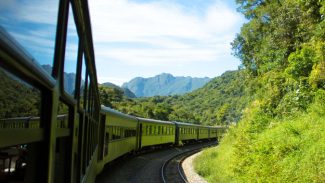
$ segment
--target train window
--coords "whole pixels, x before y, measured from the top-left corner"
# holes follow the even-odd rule
[[[125,136],[125,129],[123,127],[121,130],[121,138],[124,138]]]
[[[84,109],[87,109],[88,105],[87,107],[88,104],[89,96],[89,87],[90,79],[88,74],[86,71],[86,78],[84,87],[84,91],[83,104]]]
[[[83,53],[82,60],[81,77],[80,92],[80,97],[79,102],[80,108],[82,108],[84,103],[84,98],[86,89],[85,86],[86,82],[85,84],[86,80],[86,63],[85,56]]]
[[[69,117],[69,108],[66,104],[61,101],[59,101],[58,109],[57,124],[57,128],[67,128],[69,127],[68,123]]]
[[[106,132],[105,134],[104,143],[104,156],[107,156],[108,152],[108,148],[109,138],[109,133]]]
[[[41,128],[40,119],[41,92],[37,89],[18,78],[6,71],[0,67],[0,124],[0,128]]]
[[[9,1],[5,1],[1,0],[0,3],[0,32],[7,32],[16,39],[19,44],[29,53],[31,58],[35,60],[50,74],[52,73],[53,60],[54,56],[54,52],[56,29],[58,13],[58,8],[59,0],[45,0],[41,1],[31,0]],[[51,7],[50,9],[47,7]]]
[[[161,134],[161,126],[158,126],[158,133],[156,134]]]
[[[69,6],[69,15],[67,31],[66,44],[65,56],[64,67],[64,88],[67,93],[71,95],[74,95],[75,91],[76,79],[76,70],[77,62],[78,48],[78,44],[79,40],[76,28],[76,24],[75,24],[73,12],[71,6]]]

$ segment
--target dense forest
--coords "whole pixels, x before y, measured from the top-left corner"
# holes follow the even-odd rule
[[[211,81],[202,88],[188,94],[163,97],[158,96],[149,98],[131,99],[115,96],[111,102],[111,106],[123,112],[139,116],[167,120],[173,120],[212,125],[229,125],[228,132],[217,147],[205,151],[196,161],[196,170],[210,182],[325,182],[325,38],[325,0],[278,0],[274,1],[254,0],[236,0],[238,7],[238,11],[245,15],[247,21],[242,27],[240,32],[232,43],[233,53],[241,60],[242,64],[239,70],[227,72]]]

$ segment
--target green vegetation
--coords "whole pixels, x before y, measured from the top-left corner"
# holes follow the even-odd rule
[[[238,0],[239,9],[249,20],[242,28],[233,43],[234,54],[242,60],[244,70],[248,71],[250,79],[244,90],[250,91],[252,99],[245,108],[242,118],[237,125],[232,125],[218,147],[207,150],[196,161],[195,166],[199,173],[205,177],[211,182],[325,182],[325,148],[324,144],[325,136],[325,40],[325,22],[324,18],[325,10],[325,1],[311,0],[306,1],[300,0],[272,1]]]
[[[202,175],[210,182],[325,182],[325,147],[324,143],[325,137],[325,92],[321,91],[316,93],[316,100],[307,111],[302,114],[280,119],[273,119],[269,121],[269,125],[261,132],[257,133],[257,129],[251,120],[255,120],[255,124],[265,120],[258,119],[256,116],[246,118],[240,122],[238,126],[232,126],[228,133],[222,141],[219,147],[209,149],[203,152],[202,156],[198,157],[195,161],[195,167],[201,175]],[[250,116],[252,111],[247,111],[246,115]]]
[[[40,104],[40,97],[41,99],[40,91],[25,83],[19,79],[1,69],[0,70],[0,89],[1,87],[0,94],[0,119],[7,118],[18,117],[39,116]]]
[[[250,91],[245,89],[245,85],[249,84],[249,79],[245,70],[241,71],[229,71],[223,74],[223,75],[212,80],[202,88],[199,89],[187,94],[182,95],[164,96],[159,96],[144,98],[130,99],[123,95],[123,92],[102,86],[99,87],[102,104],[108,106],[112,107],[122,112],[133,115],[149,118],[164,120],[189,122],[194,123],[199,123],[209,125],[221,124],[223,125],[239,121],[242,115],[242,111],[251,99]]]

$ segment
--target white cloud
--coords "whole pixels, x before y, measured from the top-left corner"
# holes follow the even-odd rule
[[[110,67],[113,62],[122,62],[126,67],[140,66],[155,67],[173,65],[193,66],[195,64],[199,65],[203,62],[208,63],[215,63],[230,57],[231,48],[229,43],[232,41],[239,26],[243,22],[243,18],[232,8],[220,1],[215,1],[203,14],[199,15],[195,13],[197,11],[187,11],[180,5],[175,3],[159,1],[141,3],[131,2],[127,0],[92,0],[89,2],[96,59],[98,69]],[[100,72],[108,76],[110,73]],[[123,45],[115,46],[119,43]]]
[[[218,55],[228,51],[229,45],[234,36],[228,36],[229,34],[234,35],[233,30],[241,20],[241,17],[234,11],[221,2],[217,2],[212,7],[207,10],[205,16],[199,17],[192,14],[188,14],[174,4],[166,4],[154,2],[145,4],[145,3],[138,4],[130,2],[126,0],[116,0],[112,1],[102,0],[94,0],[90,2],[90,8],[95,46],[97,60],[108,60],[111,58],[122,61],[132,63],[141,59],[143,63],[152,61],[159,62],[183,62],[187,60],[190,62],[195,61],[215,61]],[[111,43],[114,42],[123,42],[144,43],[153,46],[153,48],[145,49],[140,49],[136,47],[114,48],[109,49],[102,45],[106,43]],[[187,43],[184,39],[195,43]]]

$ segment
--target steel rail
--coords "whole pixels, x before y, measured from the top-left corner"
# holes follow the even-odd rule
[[[180,156],[183,156],[180,161],[179,161],[177,166],[178,170],[178,176],[179,174],[181,178],[184,183],[188,183],[188,181],[182,171],[181,167],[181,163],[188,157],[198,152],[204,148],[207,147],[209,147],[216,144],[214,143],[206,145],[196,148],[188,150],[178,153],[174,153],[171,157],[164,161],[164,162],[161,168],[161,176],[162,180],[164,183],[168,183],[166,176],[166,172],[165,170],[167,165],[173,160]],[[186,154],[188,155],[185,155]]]

